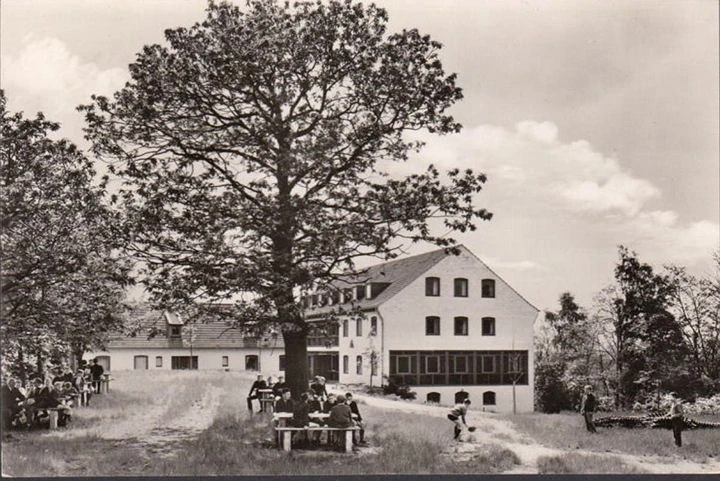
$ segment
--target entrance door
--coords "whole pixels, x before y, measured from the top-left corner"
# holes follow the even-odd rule
[[[258,356],[256,355],[246,355],[245,358],[245,370],[257,371],[259,368],[259,363]]]
[[[339,378],[339,358],[337,353],[313,353],[308,356],[308,362],[311,372],[310,371],[311,376],[323,376],[329,381],[337,381]]]
[[[134,369],[137,370],[147,370],[148,368],[148,356],[144,355],[136,355],[138,356],[134,356]]]

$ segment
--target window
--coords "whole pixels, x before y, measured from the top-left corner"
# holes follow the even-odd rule
[[[492,391],[487,391],[483,393],[482,397],[483,405],[496,405],[496,393]]]
[[[468,297],[468,280],[464,278],[455,278],[454,281],[454,297]]]
[[[163,365],[163,357],[161,356],[156,356],[155,366],[160,369]]]
[[[198,369],[198,356],[171,356],[171,369],[176,370],[181,370]]]
[[[348,337],[349,333],[349,323],[347,319],[344,319],[343,322],[343,337]]]
[[[357,319],[356,322],[356,336],[360,337],[361,335],[362,337],[362,319]]]
[[[370,321],[371,325],[370,330],[370,335],[372,336],[376,336],[377,334],[377,317],[373,316]]]
[[[144,370],[148,369],[148,356],[144,355],[138,355],[134,356],[134,369],[137,370]]]
[[[439,404],[440,402],[441,397],[440,393],[436,392],[429,392],[426,397],[426,402],[428,403],[432,403]]]
[[[365,298],[365,290],[364,286],[356,286],[355,289],[355,295],[356,300],[361,300]]]
[[[468,317],[454,317],[454,335],[459,336],[468,336]]]
[[[360,355],[359,354],[356,358],[356,374],[361,375],[362,375],[362,356]]]
[[[454,373],[466,373],[470,372],[469,369],[469,365],[467,357],[463,356],[456,356],[452,358],[453,360]]]
[[[424,373],[432,374],[441,372],[440,367],[440,361],[439,356],[426,356],[424,358],[425,364],[425,368],[423,372]]]
[[[495,336],[496,332],[495,325],[495,318],[491,317],[482,317],[482,336]]]
[[[426,319],[426,335],[440,335],[440,318],[436,316],[427,316]]]
[[[397,365],[396,372],[399,374],[407,374],[411,372],[411,364],[409,356],[397,356]]]
[[[284,355],[279,355],[279,371],[285,371],[286,369],[286,356]]]
[[[343,372],[344,374],[348,374],[349,372],[349,357],[346,355],[344,355],[343,358]]]
[[[170,337],[176,338],[181,336],[181,326],[170,326]]]
[[[226,367],[225,368],[229,366],[229,357],[227,356],[222,356],[222,367]]]
[[[495,280],[491,279],[483,279],[481,282],[481,296],[484,298],[495,298]]]
[[[484,373],[491,374],[496,372],[495,365],[495,357],[491,355],[482,356],[482,367],[481,372]]]
[[[352,288],[346,288],[344,289],[343,290],[343,303],[351,302],[353,299],[353,292]]]
[[[425,296],[440,296],[440,279],[436,277],[429,277],[425,279]]]

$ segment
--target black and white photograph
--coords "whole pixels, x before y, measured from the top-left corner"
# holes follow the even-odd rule
[[[0,259],[1,473],[3,477],[210,477],[538,475],[720,475],[720,4],[714,0],[0,0]]]

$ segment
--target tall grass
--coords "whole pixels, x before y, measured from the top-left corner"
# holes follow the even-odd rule
[[[611,428],[597,428],[598,434],[591,434],[586,431],[582,417],[577,414],[545,414],[535,413],[504,417],[514,424],[519,431],[526,434],[547,446],[568,450],[583,449],[592,451],[644,455],[654,455],[671,458],[677,456],[697,462],[705,462],[709,459],[716,459],[720,452],[720,429],[687,430],[683,432],[683,445],[680,449],[674,445],[672,431],[664,429],[643,428],[631,429],[617,427]],[[713,422],[720,422],[720,416],[715,416]]]
[[[616,457],[599,455],[586,455],[574,453],[568,453],[561,456],[542,456],[538,458],[538,474],[614,474],[618,473],[629,474],[640,474],[646,472],[636,467],[629,465]]]
[[[17,476],[103,476],[136,475],[148,476],[277,475],[298,474],[313,475],[376,474],[446,474],[499,473],[510,469],[520,462],[515,454],[499,445],[486,443],[461,462],[446,453],[452,444],[452,423],[442,418],[384,410],[366,405],[359,406],[366,424],[366,437],[372,446],[350,454],[320,450],[284,452],[274,447],[269,419],[263,415],[248,414],[245,399],[252,379],[243,373],[203,372],[136,373],[117,373],[110,395],[94,396],[90,407],[76,410],[75,420],[70,427],[55,432],[41,431],[14,433],[11,441],[3,443],[3,474]],[[218,413],[210,426],[191,438],[168,438],[166,446],[150,445],[147,439],[104,439],[106,432],[126,423],[145,419],[148,412],[154,413],[154,426],[170,425],[214,386],[222,389]]]

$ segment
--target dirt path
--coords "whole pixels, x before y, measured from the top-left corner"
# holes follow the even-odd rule
[[[544,446],[533,439],[517,431],[509,421],[499,419],[488,413],[472,412],[473,419],[472,423],[477,427],[477,432],[482,433],[483,440],[479,440],[479,435],[468,433],[463,434],[462,438],[464,442],[458,443],[448,450],[448,454],[458,459],[469,459],[482,443],[488,441],[499,444],[516,453],[520,459],[521,465],[503,474],[538,474],[538,459],[544,456],[560,456],[570,453],[565,450]],[[573,453],[585,455],[600,455],[617,458],[627,464],[648,473],[657,474],[703,474],[720,473],[720,462],[716,461],[702,464],[677,458],[671,459],[655,456],[645,456],[599,452],[576,449]],[[375,397],[356,395],[368,405],[380,408],[415,412],[444,418],[447,414],[448,408],[444,407],[424,405]]]

